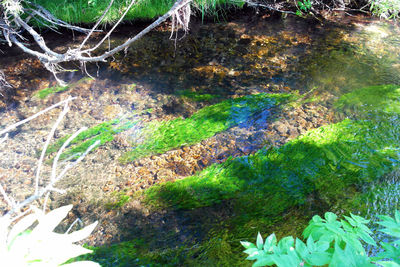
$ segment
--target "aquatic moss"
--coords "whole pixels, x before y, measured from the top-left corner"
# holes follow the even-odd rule
[[[180,118],[168,121],[158,122],[150,122],[142,131],[142,135],[146,138],[143,142],[135,147],[132,151],[126,153],[120,160],[125,163],[143,157],[159,153],[163,153],[167,151],[181,146],[194,144],[200,141],[213,136],[218,133],[245,122],[254,114],[263,110],[268,109],[290,98],[289,94],[257,94],[223,101],[217,104],[203,108],[194,114],[190,118],[184,119]]]
[[[55,94],[56,93],[65,91],[75,87],[85,82],[93,80],[94,79],[89,77],[85,77],[74,83],[66,85],[67,86],[58,86],[50,87],[40,90],[34,95],[41,99],[44,99],[51,94]]]
[[[102,266],[114,266],[118,267],[131,266],[148,266],[149,262],[148,260],[143,260],[143,257],[139,258],[139,252],[145,248],[147,248],[146,244],[142,240],[134,239],[134,240],[123,242],[113,245],[108,245],[99,247],[85,246],[87,248],[93,251],[93,253],[80,256],[69,261],[66,263],[71,263],[77,261],[88,260],[93,261],[98,263]],[[153,266],[158,266],[156,265],[150,265]]]
[[[339,110],[347,114],[354,114],[359,117],[364,117],[372,115],[382,114],[391,115],[396,114],[400,114],[400,107],[399,103],[400,97],[400,86],[396,85],[382,85],[378,86],[372,86],[363,88],[356,90],[344,95],[335,103],[335,107]]]
[[[251,205],[254,199],[268,199],[270,203],[283,203],[300,204],[304,202],[307,195],[316,189],[322,195],[330,199],[341,194],[350,186],[379,177],[391,169],[394,161],[398,158],[395,150],[390,147],[395,146],[400,142],[400,131],[392,130],[393,125],[386,122],[379,122],[379,129],[374,122],[362,121],[356,121],[346,120],[339,123],[326,126],[313,130],[277,149],[262,150],[253,155],[229,160],[223,164],[211,166],[194,176],[152,187],[146,193],[147,202],[157,205],[188,209],[211,205],[225,199],[240,198],[241,203],[250,202],[245,205]],[[260,209],[278,209],[272,213],[280,212],[281,209],[272,204]]]
[[[193,92],[189,90],[180,90],[176,92],[176,95],[195,101],[201,102],[202,101],[209,101],[216,98],[220,98],[220,95],[208,94],[196,92]]]
[[[53,94],[58,92],[62,92],[67,90],[71,87],[68,85],[66,86],[61,86],[49,87],[41,90],[35,94],[35,95],[41,99],[45,99],[48,95]]]
[[[127,195],[123,192],[119,192],[115,191],[112,194],[113,196],[112,200],[108,202],[105,204],[105,208],[109,210],[118,209],[122,207],[127,203],[130,201],[131,197]]]
[[[97,141],[100,141],[98,145],[93,149],[95,149],[113,140],[115,134],[119,133],[132,127],[137,122],[126,122],[121,124],[120,120],[116,119],[117,120],[108,121],[94,126],[82,132],[74,139],[70,143],[69,147],[61,154],[60,159],[75,158],[83,153],[92,145]],[[49,146],[46,152],[47,154],[51,154],[57,152],[71,135],[67,135],[57,140],[57,142]]]
[[[312,201],[322,209],[332,207],[342,201],[354,198],[354,192],[359,200],[362,185],[373,181],[399,166],[400,128],[398,118],[391,113],[384,112],[384,116],[380,116],[378,121],[376,116],[369,116],[374,119],[347,120],[313,130],[279,148],[261,150],[254,155],[229,160],[222,164],[211,166],[194,176],[152,187],[145,192],[145,198],[148,203],[157,207],[181,209],[194,209],[199,207],[215,205],[225,199],[229,199],[230,218],[223,220],[220,224],[211,226],[205,239],[193,246],[184,246],[177,248],[162,248],[149,252],[148,248],[139,253],[141,258],[151,256],[152,261],[168,267],[166,259],[173,259],[173,264],[188,266],[247,266],[241,253],[242,249],[238,242],[252,236],[257,230],[271,232],[277,230],[286,235],[289,227],[295,236],[308,220],[305,211],[309,209],[307,205]],[[381,108],[388,110],[387,104],[369,109],[370,114],[381,114]],[[337,108],[347,99],[352,99],[349,94],[338,100]],[[353,110],[360,110],[348,103],[347,106]],[[364,87],[359,92],[373,90]],[[394,97],[391,104],[397,104]],[[286,228],[280,229],[283,224]]]

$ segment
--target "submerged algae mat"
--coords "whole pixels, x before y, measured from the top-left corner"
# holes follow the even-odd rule
[[[133,161],[139,158],[155,154],[163,153],[167,151],[183,145],[191,145],[213,136],[217,133],[224,131],[233,126],[243,124],[252,116],[258,112],[271,108],[289,99],[292,96],[288,94],[256,94],[230,100],[226,100],[214,105],[208,106],[199,110],[189,118],[185,119],[179,118],[170,121],[156,122],[151,123],[143,128],[136,138],[145,140],[140,143],[131,151],[125,154],[121,159],[122,162],[126,162]]]
[[[294,227],[291,234],[299,235],[304,225],[296,225],[296,218],[285,219],[285,214],[294,215],[299,211],[298,218],[305,225],[307,210],[313,204],[322,208],[350,211],[354,208],[353,199],[362,194],[362,187],[397,168],[400,162],[400,120],[397,106],[400,98],[400,86],[388,85],[363,88],[344,95],[336,102],[336,107],[345,114],[350,109],[355,116],[354,120],[348,119],[310,131],[279,148],[263,149],[252,155],[228,160],[224,163],[212,165],[196,175],[180,180],[157,185],[144,192],[145,202],[155,210],[162,209],[189,211],[201,210],[205,207],[230,207],[230,215],[220,225],[208,226],[207,236],[199,242],[194,239],[192,243],[173,248],[154,248],[150,241],[140,238],[109,247],[96,248],[95,253],[90,257],[107,266],[138,266],[148,263],[155,266],[193,265],[218,266],[248,266],[238,241],[255,237],[257,231],[288,231],[288,227]],[[279,232],[285,236],[288,232]],[[136,248],[130,251],[126,247]],[[314,208],[311,213],[319,211]],[[294,224],[287,226],[288,221]]]

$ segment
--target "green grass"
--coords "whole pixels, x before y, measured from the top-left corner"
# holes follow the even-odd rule
[[[39,4],[48,10],[58,18],[67,22],[76,24],[81,23],[94,23],[102,14],[108,5],[110,1],[98,0],[59,0],[55,1],[51,0],[35,0],[32,2]],[[124,20],[145,19],[151,19],[164,14],[172,7],[174,0],[143,0],[137,2],[127,14]],[[192,5],[198,9],[203,13],[215,13],[219,6],[227,4],[236,5],[241,5],[233,1],[227,0],[196,0]],[[113,5],[103,20],[103,23],[112,23],[117,21],[125,10],[129,1],[121,0],[115,0]]]
[[[190,118],[184,119],[180,118],[168,121],[150,123],[143,129],[141,134],[145,139],[142,143],[138,145],[131,151],[122,156],[120,160],[125,163],[136,159],[154,154],[163,153],[167,151],[181,146],[194,144],[200,141],[213,136],[217,133],[224,131],[233,126],[244,122],[256,113],[272,107],[289,99],[291,95],[285,94],[258,94],[230,100],[226,100],[214,105],[203,108],[194,114]]]

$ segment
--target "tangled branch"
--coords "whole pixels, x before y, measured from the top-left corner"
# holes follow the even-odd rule
[[[26,123],[59,106],[63,105],[64,107],[57,120],[48,135],[45,143],[42,149],[42,153],[38,162],[35,179],[35,184],[34,193],[23,201],[19,202],[16,201],[9,195],[5,192],[3,185],[0,184],[0,193],[9,207],[9,211],[1,217],[12,221],[24,215],[22,211],[26,206],[43,197],[47,199],[50,193],[53,192],[64,193],[64,190],[56,188],[55,185],[60,179],[64,177],[67,172],[77,164],[84,159],[84,158],[91,150],[97,146],[99,141],[90,146],[79,158],[65,166],[60,171],[58,165],[60,156],[75,137],[87,128],[82,128],[73,134],[63,145],[59,150],[55,158],[54,158],[50,177],[47,185],[40,187],[41,174],[42,166],[44,161],[45,153],[56,129],[69,110],[69,102],[75,98],[69,97],[69,98],[41,111],[24,120],[9,126],[0,131],[0,145],[4,145],[8,138],[8,133],[19,126]],[[46,210],[46,200],[42,210]]]
[[[172,32],[182,28],[186,33],[190,18],[190,4],[191,0],[177,0],[168,12],[164,14],[136,35],[128,39],[122,44],[108,51],[95,56],[93,55],[99,48],[110,36],[132,7],[137,4],[136,0],[131,0],[125,11],[120,18],[115,24],[96,45],[85,49],[84,46],[91,37],[98,27],[105,16],[109,11],[114,1],[112,0],[106,9],[91,29],[86,29],[74,26],[55,18],[52,14],[42,7],[25,0],[4,0],[0,5],[0,35],[10,46],[15,45],[19,47],[22,51],[38,58],[49,71],[54,74],[57,80],[61,83],[63,82],[57,78],[57,73],[65,71],[59,64],[72,61],[80,62],[83,70],[86,62],[96,62],[103,61],[117,53],[128,48],[133,43],[171,17],[173,21]],[[48,47],[42,35],[35,30],[28,22],[32,19],[46,23],[46,26],[54,30],[58,27],[61,27],[85,33],[86,37],[77,48],[68,48],[65,53],[58,53]],[[25,42],[26,40],[22,34],[22,31],[26,31],[39,47],[38,50],[31,49]]]

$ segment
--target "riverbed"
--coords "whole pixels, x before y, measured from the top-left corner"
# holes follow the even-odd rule
[[[238,241],[254,239],[258,231],[267,234],[274,231],[281,237],[289,234],[299,236],[312,215],[329,211],[362,213],[363,209],[349,200],[364,193],[361,184],[354,182],[343,195],[346,201],[332,201],[336,196],[319,194],[307,189],[297,191],[301,186],[291,182],[290,169],[281,168],[280,172],[257,174],[264,178],[229,183],[224,180],[202,187],[191,184],[181,191],[173,191],[167,186],[176,181],[207,181],[209,173],[219,174],[233,170],[227,177],[233,181],[238,176],[241,180],[246,168],[257,169],[257,159],[273,153],[282,155],[315,129],[326,129],[347,119],[361,120],[356,110],[338,108],[337,102],[344,96],[362,88],[400,83],[400,28],[397,24],[356,15],[352,17],[339,14],[324,22],[296,17],[256,16],[250,12],[218,22],[195,21],[189,33],[180,40],[171,40],[167,23],[135,43],[126,53],[119,54],[105,63],[88,66],[90,77],[79,71],[70,72],[60,77],[69,83],[67,87],[59,87],[54,79],[37,61],[4,46],[0,64],[14,90],[2,99],[0,128],[27,117],[71,95],[77,98],[71,103],[71,109],[56,132],[53,146],[56,150],[58,140],[84,126],[92,131],[75,143],[65,155],[66,160],[76,157],[91,142],[101,139],[101,145],[91,153],[59,183],[59,187],[67,189],[67,194],[52,196],[50,207],[74,203],[73,213],[68,219],[69,223],[79,216],[85,224],[98,219],[100,224],[88,241],[89,245],[121,244],[108,251],[130,251],[120,263],[136,261],[133,266],[151,262],[166,265],[204,264],[208,266],[247,266]],[[60,111],[54,110],[15,131],[0,153],[0,180],[16,199],[22,199],[31,193],[38,154],[52,125]],[[271,197],[277,204],[269,210],[262,200],[270,195],[265,188],[262,194],[255,187],[267,184],[268,176],[274,177],[281,173],[282,187],[294,194]],[[76,35],[73,40],[48,33],[52,46],[60,50],[81,40],[82,36]],[[121,43],[128,34],[137,32],[140,26],[122,25],[110,41],[111,45]],[[116,254],[106,254],[110,261],[104,263],[111,266],[118,261]],[[317,167],[304,166],[303,172],[317,172],[313,176],[319,176]],[[396,165],[375,176],[376,180],[392,172]],[[305,157],[314,147],[302,146]],[[44,174],[50,173],[50,164],[46,164]],[[334,169],[332,177],[341,172]],[[48,160],[55,156],[49,152]],[[389,211],[397,207],[385,207]]]

